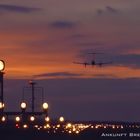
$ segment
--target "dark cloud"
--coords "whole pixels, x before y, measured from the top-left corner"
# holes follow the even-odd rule
[[[91,76],[95,76],[93,77],[98,78],[104,79],[102,78],[106,79],[110,79],[108,78],[114,79],[115,77],[115,75],[107,74],[96,74]]]
[[[22,6],[12,5],[0,4],[0,12],[11,12],[24,13],[29,13],[41,10],[40,8],[34,8]]]
[[[80,76],[83,74],[78,74],[66,72],[57,72],[53,73],[45,73],[33,76],[36,78],[42,78],[53,77],[57,78],[55,77],[75,77]]]
[[[97,13],[98,15],[109,14],[107,13],[114,14],[118,14],[119,12],[119,10],[114,8],[110,6],[107,6],[103,9],[97,9]]]
[[[77,24],[73,22],[69,21],[56,21],[49,24],[49,26],[53,28],[58,28],[63,29],[68,28],[72,28],[76,27]]]
[[[98,9],[97,12],[98,15],[100,15],[104,13],[104,11],[100,9]]]
[[[119,55],[114,57],[114,63],[119,65],[128,66],[134,68],[140,68],[140,55],[134,54],[127,54],[123,55]]]
[[[111,13],[118,13],[118,10],[112,7],[108,6],[106,6],[106,10]]]

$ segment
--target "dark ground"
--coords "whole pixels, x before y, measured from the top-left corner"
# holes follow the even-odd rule
[[[129,133],[134,133],[138,135],[140,135],[140,129],[127,129],[119,130],[105,129],[97,129],[99,130],[93,129],[87,129],[82,132],[79,134],[78,135],[76,134],[60,133],[58,132],[54,134],[55,133],[50,133],[48,134],[45,130],[37,131],[39,130],[29,129],[11,129],[1,128],[0,131],[0,140],[130,140],[140,140],[140,136],[135,136],[131,137],[130,138]],[[125,137],[116,137],[118,138],[112,137],[101,137],[102,133],[110,133],[114,134],[119,133],[127,133],[127,136]]]

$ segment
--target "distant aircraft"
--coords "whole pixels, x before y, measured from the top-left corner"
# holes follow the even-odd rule
[[[97,63],[94,61],[89,62],[91,63],[85,62],[81,63],[83,62],[72,62],[75,64],[80,64],[85,66],[85,67],[89,65],[93,66],[97,65],[101,67],[102,66],[107,64],[111,64],[113,62],[101,62]]]
[[[77,64],[84,65],[86,67],[89,65],[93,66],[97,65],[101,67],[102,66],[107,64],[111,64],[113,62],[96,62],[95,59],[95,54],[103,54],[101,53],[89,53],[87,54],[92,54],[94,58],[93,59],[91,62],[74,62],[72,63]]]

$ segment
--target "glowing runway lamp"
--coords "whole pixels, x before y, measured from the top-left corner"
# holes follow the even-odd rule
[[[70,124],[69,122],[66,127],[69,128],[73,127],[72,126],[71,122]]]
[[[24,113],[27,107],[27,104],[24,102],[21,103],[21,108]]]
[[[2,122],[5,122],[6,121],[6,117],[4,115],[1,119]]]
[[[16,122],[20,122],[20,120],[21,120],[19,116],[18,115],[15,119]]]
[[[47,116],[46,118],[45,116],[45,121],[48,122],[50,122],[50,118]]]
[[[0,102],[0,110],[4,109],[4,105],[5,107],[4,103]]]
[[[62,123],[65,121],[64,117],[61,116],[59,119],[59,122]]]
[[[27,123],[26,125],[25,123],[23,126],[24,129],[27,129],[28,127]]]
[[[5,68],[5,64],[3,60],[0,60],[0,72],[4,70]]]
[[[33,116],[31,116],[30,119],[31,122],[35,121],[35,117]]]
[[[47,113],[48,108],[48,106],[49,108],[48,103],[43,103],[42,107],[43,107],[44,112]]]

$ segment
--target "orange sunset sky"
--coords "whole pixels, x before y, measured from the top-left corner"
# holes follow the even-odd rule
[[[107,0],[106,2],[102,0],[100,1],[93,1],[89,0],[85,2],[84,0],[68,1],[60,0],[60,2],[55,0],[51,1],[51,0],[46,1],[44,0],[39,1],[26,0],[22,2],[15,0],[9,1],[1,1],[0,10],[1,15],[0,32],[0,51],[1,59],[5,60],[6,64],[6,78],[32,78],[37,75],[48,73],[58,73],[65,72],[75,74],[76,77],[98,77],[98,75],[106,75],[107,77],[122,78],[133,78],[140,77],[139,62],[140,58],[139,55],[140,51],[139,47],[140,41],[139,42],[140,29],[139,27],[140,19],[138,15],[139,11],[139,1],[132,3],[128,0],[127,2],[119,0],[115,1]],[[89,52],[86,50],[92,51],[103,52],[105,53],[104,58],[99,61],[113,61],[113,65],[99,69],[98,67],[85,69],[81,66],[72,64],[73,61],[81,61],[79,62],[88,61],[83,58],[77,58],[81,51]],[[100,58],[100,55],[95,57]],[[58,78],[56,77],[48,77],[51,78]],[[105,58],[107,54],[108,59]],[[47,78],[46,76],[41,78]]]
[[[26,0],[22,1],[16,0],[0,0],[0,59],[5,61],[6,65],[5,72],[5,91],[7,95],[7,100],[16,99],[15,103],[19,103],[16,94],[21,93],[20,88],[25,85],[25,81],[32,79],[37,80],[45,87],[47,87],[47,94],[46,96],[53,108],[51,114],[55,116],[59,114],[57,106],[60,106],[64,114],[69,118],[69,112],[67,111],[65,106],[72,108],[76,107],[75,112],[78,115],[72,115],[73,119],[79,119],[79,114],[82,116],[81,119],[92,119],[93,117],[107,120],[128,120],[135,121],[139,120],[137,108],[138,108],[140,101],[139,89],[140,67],[140,15],[140,0],[56,0]],[[87,54],[93,52],[104,53],[102,54],[97,54],[95,60],[98,62],[113,62],[113,63],[102,67],[94,66],[96,67],[87,66],[87,68],[81,65],[72,64],[74,61],[81,62],[89,62],[94,58],[90,55]],[[81,103],[84,107],[83,112],[88,110],[88,115],[83,115],[79,109]],[[121,111],[117,114],[108,115],[114,108]],[[89,105],[93,106],[93,112],[99,110],[102,111],[98,114],[91,113]],[[16,107],[10,102],[8,105],[12,108]],[[129,110],[131,107],[136,108],[132,112]],[[130,117],[126,119],[125,114]],[[17,84],[13,84],[18,80]],[[102,118],[103,114],[106,117]],[[105,107],[107,111],[102,108]],[[118,107],[116,104],[119,102]]]

